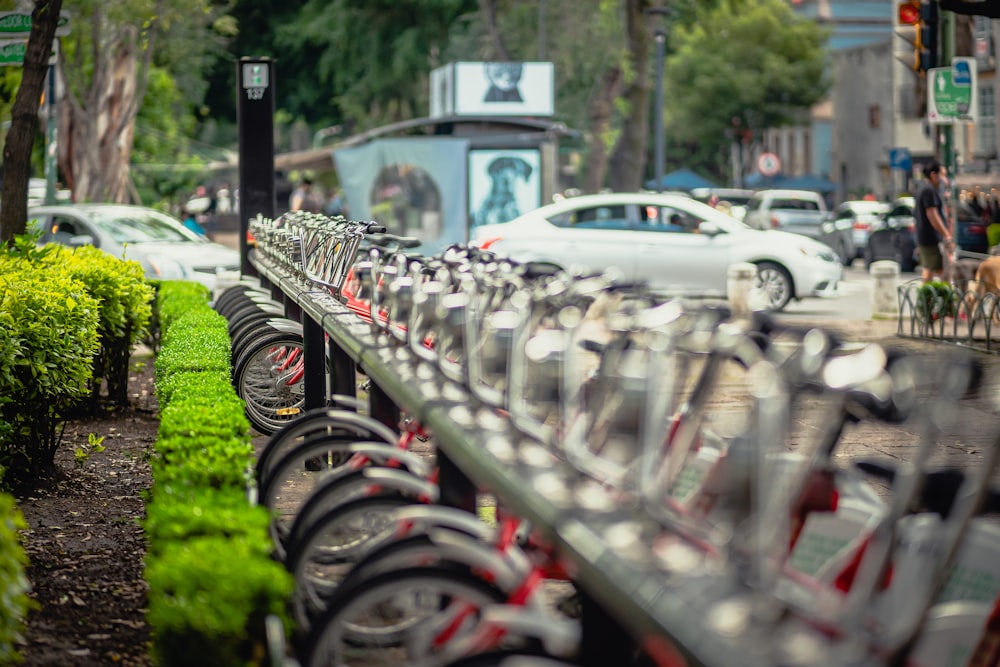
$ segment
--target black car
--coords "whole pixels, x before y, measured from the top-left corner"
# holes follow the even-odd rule
[[[864,252],[865,265],[869,268],[874,261],[885,260],[892,260],[898,263],[902,272],[913,272],[919,262],[916,253],[914,202],[913,198],[908,197],[897,200],[886,214],[873,225]]]
[[[889,212],[873,227],[864,256],[866,267],[870,267],[871,263],[878,260],[893,260],[900,264],[901,271],[907,272],[915,270],[918,263],[916,247],[914,207],[915,203],[913,197],[905,197],[896,201]],[[955,239],[958,250],[984,254],[988,253],[987,226],[976,213],[963,202],[957,208],[957,219],[955,227]]]

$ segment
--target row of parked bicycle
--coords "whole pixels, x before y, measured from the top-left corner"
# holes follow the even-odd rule
[[[405,253],[410,240],[373,232],[367,224],[303,213],[252,223],[263,288],[250,279],[223,294],[214,305],[231,323],[235,385],[256,428],[270,436],[256,469],[257,501],[272,510],[275,553],[294,575],[295,658],[305,665],[516,665],[595,664],[578,616],[553,607],[547,581],[568,581],[586,599],[602,597],[576,575],[588,553],[629,565],[623,589],[666,592],[688,619],[643,607],[662,629],[659,638],[631,635],[630,664],[857,665],[997,665],[994,637],[1000,628],[1000,531],[988,515],[1000,505],[989,481],[996,462],[997,420],[985,423],[964,398],[978,390],[982,369],[973,357],[952,354],[931,358],[873,345],[851,347],[823,330],[782,326],[763,316],[735,322],[723,311],[667,300],[607,276],[574,276],[505,260],[474,248],[453,247],[429,258]],[[364,413],[366,405],[352,396],[330,395],[328,408],[304,411],[302,379],[307,364],[329,362],[305,357],[301,323],[284,318],[286,304],[271,298],[279,282],[286,298],[335,297],[323,329],[364,323],[365,342],[392,349],[394,367],[418,380],[455,388],[433,398],[469,410],[460,420],[470,457],[489,457],[499,481],[508,467],[526,493],[497,499],[496,521],[485,521],[472,511],[441,505],[440,458],[415,446],[433,435],[417,419],[423,406],[407,406],[396,430]],[[872,460],[841,466],[845,433],[868,430],[917,441],[896,466]],[[933,458],[944,440],[989,432],[981,466],[967,472],[933,468]],[[531,525],[516,508],[552,507],[550,522]],[[562,519],[587,527],[588,548],[577,548]],[[490,473],[480,472],[481,491],[490,492]],[[635,619],[615,618],[630,632]]]

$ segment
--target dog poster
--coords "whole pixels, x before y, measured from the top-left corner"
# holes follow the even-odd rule
[[[541,206],[540,151],[527,149],[491,150],[469,150],[469,181],[470,227],[507,222]]]
[[[449,111],[457,115],[509,115],[535,117],[553,116],[554,110],[554,73],[553,64],[549,62],[460,62],[449,65],[454,69],[447,73],[441,72],[435,79],[437,86],[431,90],[431,111]],[[434,101],[435,95],[442,99]]]

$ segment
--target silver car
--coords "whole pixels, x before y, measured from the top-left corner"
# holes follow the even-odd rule
[[[92,245],[114,256],[137,261],[143,266],[147,279],[195,280],[213,290],[218,270],[239,270],[240,258],[236,250],[208,240],[189,230],[175,218],[153,209],[135,205],[83,203],[35,207],[28,210],[28,230],[42,230],[41,243],[57,243],[71,247]]]

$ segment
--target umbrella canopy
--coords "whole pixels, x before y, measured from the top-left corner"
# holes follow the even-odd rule
[[[660,185],[660,189],[683,190],[692,190],[698,188],[714,188],[718,186],[714,183],[692,171],[687,169],[679,169],[663,176]],[[655,179],[651,179],[645,183],[646,187],[650,189],[657,189],[657,183]]]

